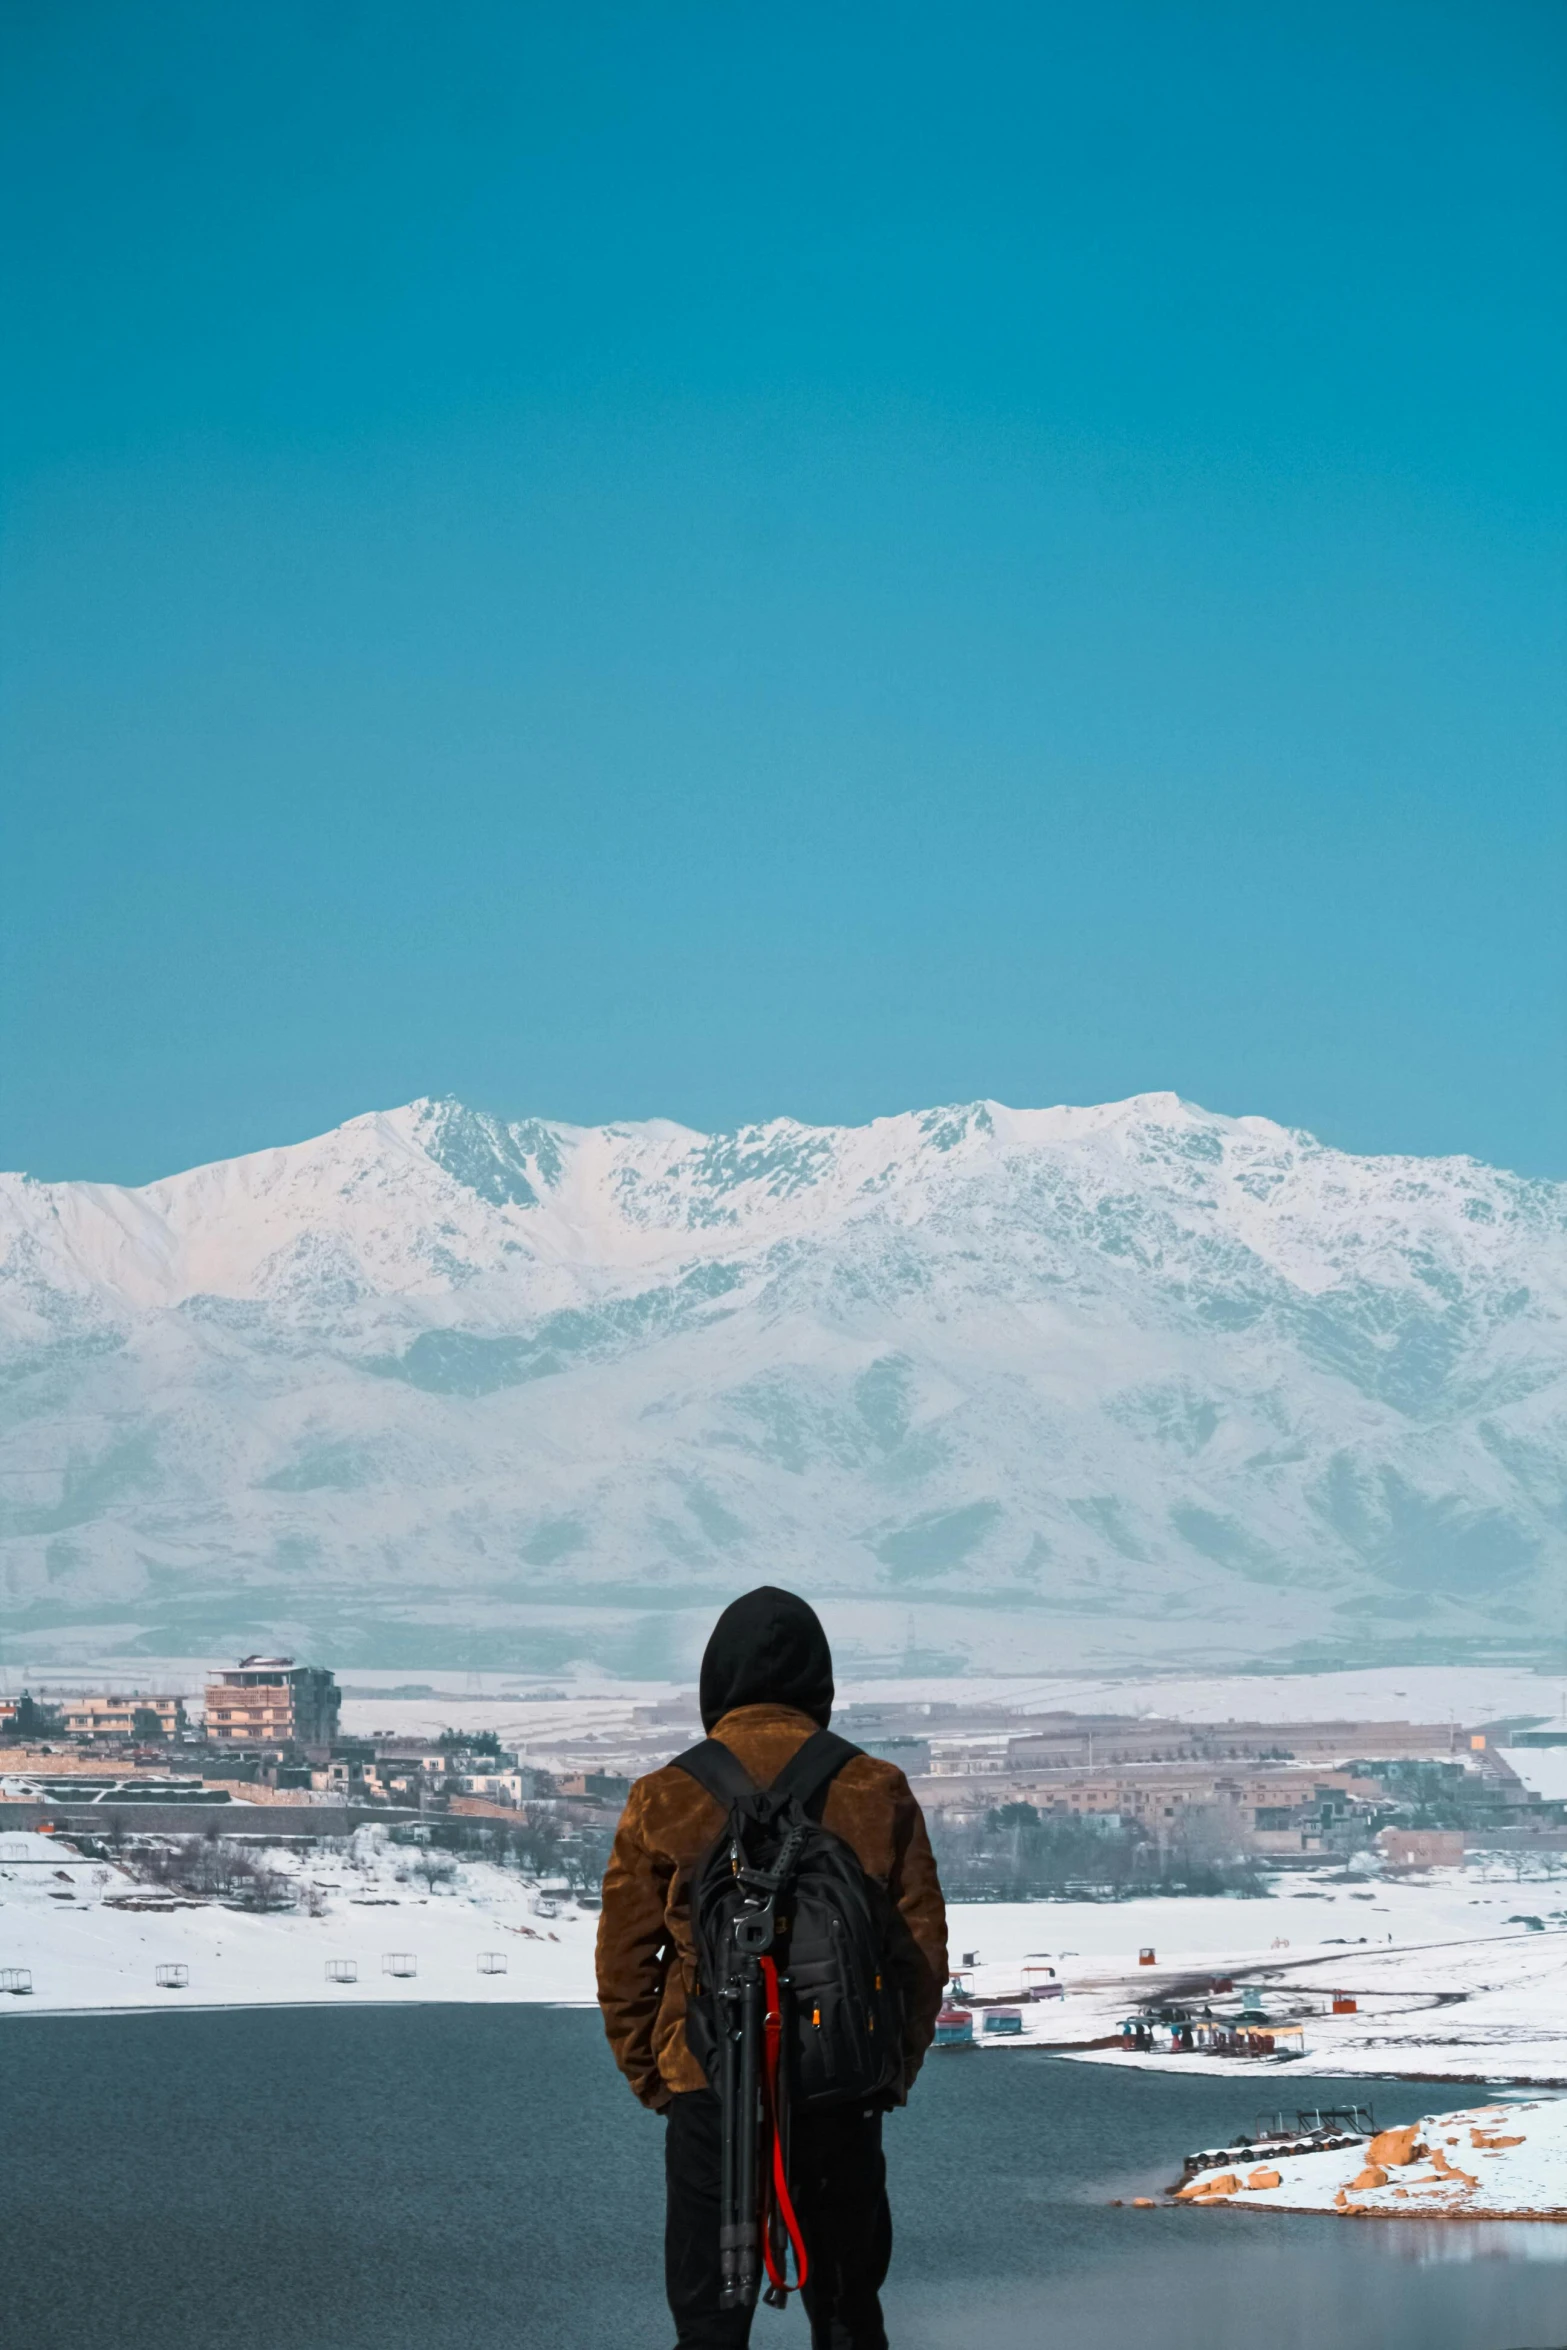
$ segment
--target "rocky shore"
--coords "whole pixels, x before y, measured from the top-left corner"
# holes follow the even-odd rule
[[[1475,2220],[1534,2220],[1567,2223],[1567,2097],[1502,2100],[1430,2117],[1347,2147],[1201,2173],[1171,2191],[1176,2201],[1205,2209],[1218,2206],[1329,2213],[1352,2218]]]

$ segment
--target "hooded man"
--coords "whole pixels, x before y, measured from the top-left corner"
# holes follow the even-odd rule
[[[641,2102],[666,2116],[666,2287],[681,2350],[727,2350],[749,2342],[752,2311],[719,2308],[720,2104],[687,2044],[683,2017],[697,1978],[691,1915],[691,1880],[725,1825],[725,1808],[684,1770],[669,1764],[633,1784],[604,1881],[597,1964],[599,2000],[614,2058]],[[891,2230],[881,2143],[881,2109],[853,2106],[797,2115],[790,2138],[791,2185],[810,2260],[804,2294],[814,2350],[887,2350],[878,2295],[890,2260]],[[810,1735],[829,1724],[834,1694],[830,1650],[820,1621],[805,1600],[764,1586],[735,1601],[719,1618],[703,1656],[699,1694],[703,1728],[733,1752],[759,1787],[768,1786]],[[944,1904],[923,1817],[903,1774],[888,1762],[856,1754],[831,1779],[820,1814],[823,1826],[848,1845],[889,1898],[893,1929],[888,1959],[901,1992],[905,2034],[900,2079],[890,2101],[902,2104],[931,2040],[947,1974]]]

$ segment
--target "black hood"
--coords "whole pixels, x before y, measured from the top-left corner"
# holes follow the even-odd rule
[[[763,1586],[738,1598],[718,1618],[702,1660],[699,1689],[701,1720],[708,1733],[727,1712],[742,1706],[771,1703],[791,1706],[812,1716],[824,1728],[830,1719],[834,1695],[831,1655],[825,1632],[814,1610],[802,1598],[776,1587]]]

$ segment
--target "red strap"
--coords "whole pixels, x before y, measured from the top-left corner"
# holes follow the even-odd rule
[[[786,2283],[787,2259],[782,2272],[775,2261],[771,2223],[763,2229],[764,2256],[770,2284],[782,2292],[800,2289],[808,2278],[808,2256],[788,2189],[783,2146],[778,2124],[778,2077],[781,2053],[782,2021],[777,1965],[770,1957],[760,1958],[766,1993],[765,2032],[765,2098],[772,2143],[771,2188],[773,2201],[793,2251],[796,2270],[795,2286]]]

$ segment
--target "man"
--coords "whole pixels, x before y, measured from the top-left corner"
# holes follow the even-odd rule
[[[598,1997],[615,2059],[641,2102],[666,2115],[666,2286],[681,2350],[729,2350],[750,2340],[751,2311],[719,2309],[719,2103],[686,2042],[683,2016],[697,1977],[689,1902],[693,1875],[725,1825],[724,1807],[684,1771],[670,1764],[635,1783],[626,1804],[605,1878],[598,1944]],[[791,2186],[809,2257],[805,2300],[814,2350],[887,2350],[878,2296],[892,2251],[879,2110],[856,2106],[797,2114],[790,2137]],[[830,1648],[809,1604],[784,1590],[764,1586],[735,1601],[719,1618],[702,1659],[699,1694],[703,1727],[732,1751],[759,1786],[767,1786],[810,1735],[829,1722],[834,1694]],[[933,2035],[947,1970],[944,1905],[924,1821],[903,1774],[889,1763],[857,1755],[831,1779],[820,1815],[825,1828],[846,1842],[891,1898],[893,1940],[888,1959],[901,1988],[905,2027],[901,2077],[891,2101],[902,2104]]]

